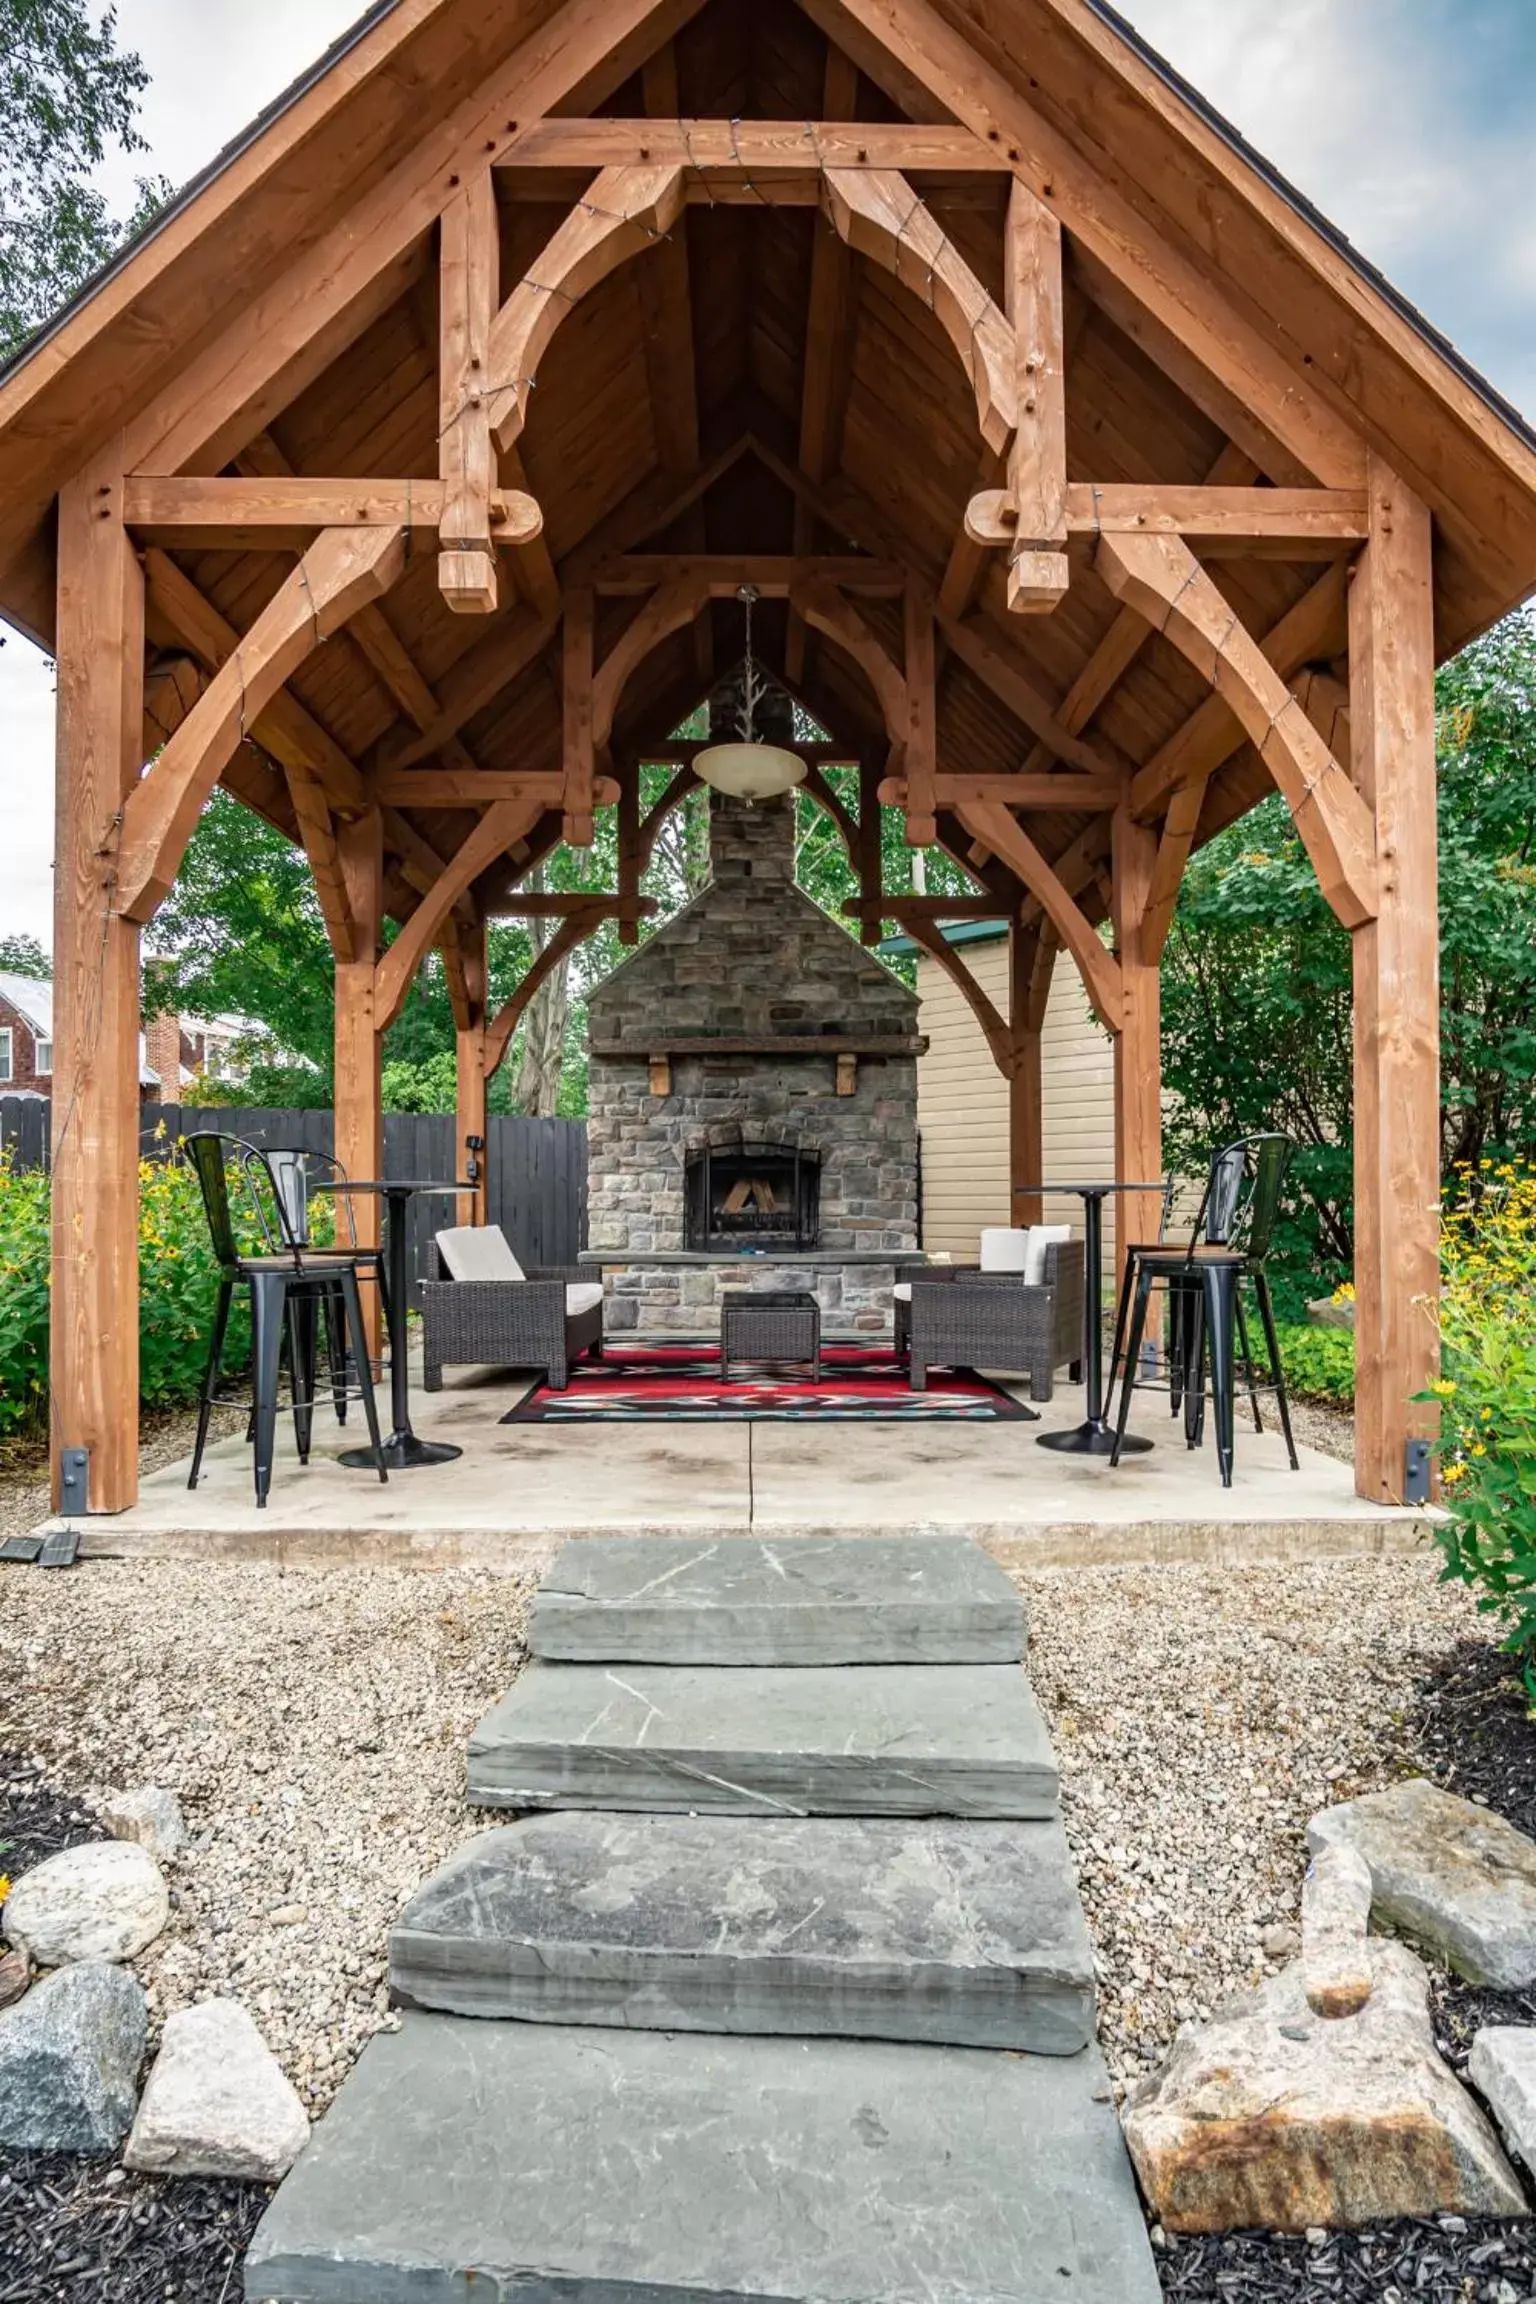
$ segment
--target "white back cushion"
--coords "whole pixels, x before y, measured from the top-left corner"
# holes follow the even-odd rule
[[[1039,1225],[1028,1228],[1027,1251],[1024,1266],[1025,1285],[1040,1285],[1044,1282],[1047,1251],[1050,1245],[1067,1243],[1072,1237],[1070,1225]]]
[[[523,1281],[526,1277],[501,1229],[495,1226],[453,1228],[437,1232],[436,1243],[444,1265],[454,1281]]]
[[[980,1268],[987,1272],[1025,1271],[1028,1234],[1025,1229],[992,1227],[980,1231]]]

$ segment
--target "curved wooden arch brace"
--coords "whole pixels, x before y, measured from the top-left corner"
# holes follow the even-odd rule
[[[124,805],[117,860],[115,910],[126,919],[146,923],[170,891],[198,818],[220,775],[262,711],[321,641],[343,626],[358,607],[385,594],[405,571],[405,531],[398,528],[330,528],[316,540],[234,649]]]
[[[1183,540],[1169,535],[1105,534],[1097,544],[1096,567],[1118,599],[1133,607],[1187,657],[1237,717],[1285,797],[1324,894],[1342,924],[1352,929],[1378,916],[1379,884],[1372,813],[1328,748],[1287,682],[1245,627]]]
[[[1122,1021],[1122,980],[1120,967],[1047,860],[1007,808],[999,804],[965,804],[955,808],[961,824],[1030,890],[1076,963],[1094,1009],[1110,1033],[1119,1034]]]
[[[996,1066],[1005,1079],[1011,1079],[1014,1067],[1014,1040],[1008,1024],[932,917],[904,904],[898,898],[890,900],[890,917],[896,919],[906,934],[923,947],[948,976],[974,1013]]]
[[[596,907],[569,914],[537,955],[516,990],[485,1029],[485,1076],[488,1080],[503,1062],[516,1028],[532,999],[559,963],[592,933],[604,915],[604,907]]]
[[[865,675],[877,699],[888,737],[896,744],[904,744],[907,732],[908,698],[906,679],[855,606],[834,585],[815,579],[804,579],[791,585],[790,602],[805,623],[841,647]]]
[[[397,1019],[420,965],[441,934],[442,928],[458,899],[484,870],[532,830],[544,811],[541,801],[503,801],[490,807],[467,836],[378,963],[374,1004],[376,1031],[383,1032]]]
[[[988,446],[1001,455],[1018,425],[1014,330],[904,174],[894,170],[831,168],[824,170],[824,213],[841,238],[899,279],[936,315],[959,355],[974,389],[981,432]]]
[[[708,581],[690,576],[661,587],[646,600],[597,669],[592,684],[593,749],[602,754],[609,742],[624,688],[646,657],[670,635],[692,623],[709,598]]]
[[[540,359],[567,312],[592,288],[627,259],[669,232],[686,206],[685,170],[679,165],[611,167],[602,171],[551,239],[533,269],[499,309],[489,337],[487,403],[490,427],[501,450],[510,449],[523,429]]]

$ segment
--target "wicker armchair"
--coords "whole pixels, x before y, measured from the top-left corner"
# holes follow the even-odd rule
[[[523,1272],[498,1226],[439,1232],[434,1245],[435,1278],[422,1284],[425,1391],[441,1390],[443,1367],[475,1364],[542,1370],[551,1389],[565,1390],[572,1365],[585,1354],[601,1359],[603,1339],[602,1286],[589,1271],[574,1267]]]
[[[1028,1286],[1019,1272],[984,1272],[977,1268],[933,1266],[914,1273],[908,1302],[898,1293],[895,1305],[895,1341],[898,1354],[909,1359],[911,1389],[923,1391],[930,1366],[995,1369],[1028,1376],[1033,1400],[1050,1401],[1056,1368],[1077,1363],[1082,1353],[1085,1283],[1084,1249],[1082,1241],[1053,1242],[1046,1250],[1043,1282]]]

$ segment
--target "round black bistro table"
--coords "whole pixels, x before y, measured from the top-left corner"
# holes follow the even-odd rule
[[[462,1456],[463,1450],[455,1445],[421,1440],[412,1430],[409,1418],[407,1331],[407,1221],[409,1200],[419,1194],[459,1195],[477,1188],[460,1181],[419,1180],[337,1181],[330,1188],[339,1193],[376,1196],[384,1199],[386,1215],[387,1316],[390,1350],[392,1428],[381,1449],[389,1471],[448,1462]],[[345,1451],[338,1460],[346,1468],[377,1470],[377,1459],[370,1448]]]
[[[1115,1448],[1115,1433],[1104,1412],[1102,1349],[1103,1208],[1105,1199],[1112,1194],[1166,1194],[1166,1182],[1100,1181],[1047,1183],[1026,1188],[1030,1197],[1071,1193],[1083,1199],[1085,1248],[1084,1367],[1087,1415],[1082,1423],[1069,1429],[1037,1435],[1037,1444],[1058,1452],[1109,1457]],[[1121,1454],[1149,1452],[1154,1444],[1144,1437],[1128,1434],[1121,1443]]]

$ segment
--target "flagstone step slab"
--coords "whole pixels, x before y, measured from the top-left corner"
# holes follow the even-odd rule
[[[1016,1666],[722,1667],[570,1664],[534,1661],[470,1736],[467,1783],[471,1804],[527,1810],[555,1807],[752,1814],[929,1815],[1032,1819],[1056,1814],[1058,1778],[1046,1731],[1024,1673]]]
[[[1021,1596],[1005,1571],[963,1537],[765,1541],[744,1537],[707,1542],[690,1538],[580,1539],[564,1546],[534,1599],[529,1638],[532,1654],[551,1660],[771,1666],[1014,1663],[1024,1655],[1025,1618]]]
[[[470,1841],[415,1895],[390,1934],[389,1982],[401,2004],[481,2017],[729,2033],[848,2036],[1076,2054],[1093,2037],[1093,1960],[1061,1824],[628,1814],[567,1812],[530,1817]]]
[[[1070,2058],[1012,2057],[985,2050],[496,2024],[448,2016],[407,2015],[399,2032],[373,2038],[261,2223],[246,2261],[249,2304],[461,2304],[471,2296],[566,2304],[811,2304],[1055,2304],[1157,2304],[1159,2283],[1098,2050]]]

